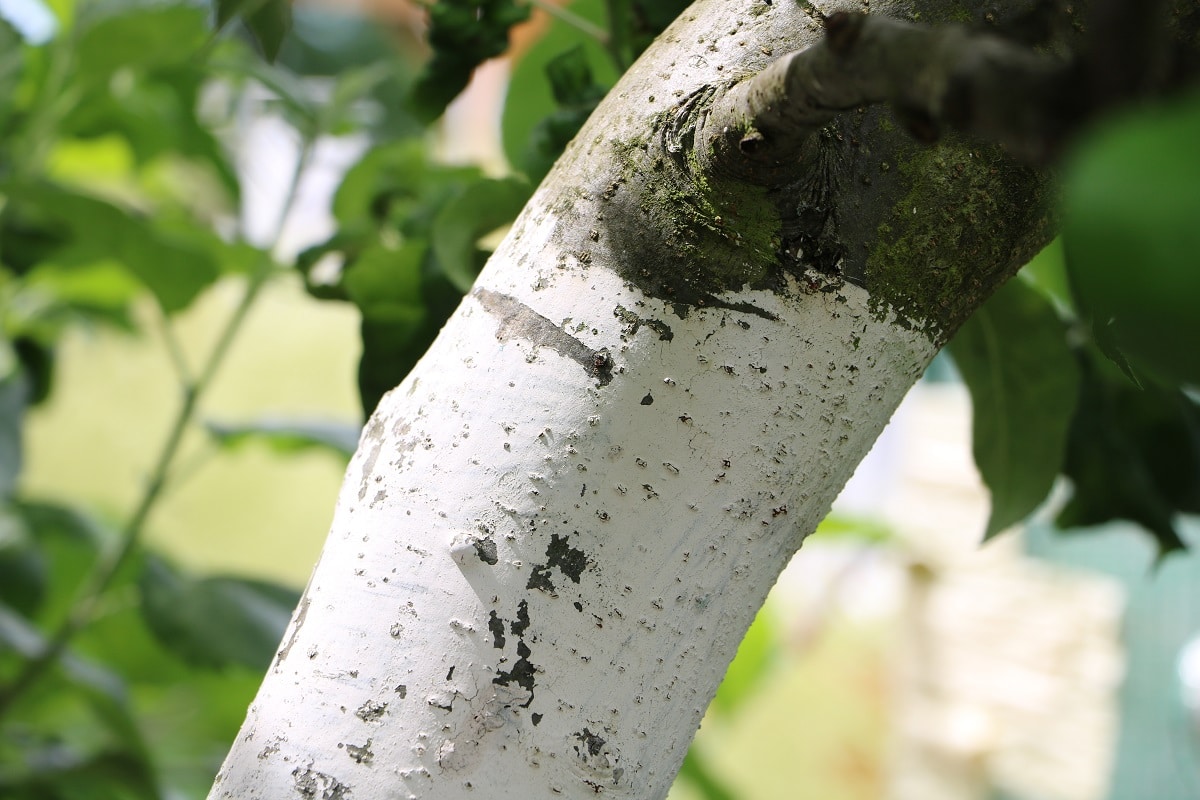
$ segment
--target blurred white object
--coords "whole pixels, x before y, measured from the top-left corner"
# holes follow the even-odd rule
[[[1177,670],[1180,683],[1181,699],[1189,714],[1193,726],[1200,734],[1200,634],[1197,634],[1187,642],[1181,651],[1178,660]]]
[[[885,502],[887,520],[898,529],[912,560],[896,677],[895,743],[888,796],[894,800],[984,800],[998,787],[1015,796],[1053,800],[1100,800],[1106,796],[1115,756],[1119,720],[1116,697],[1125,671],[1119,636],[1125,598],[1121,584],[1100,575],[1061,569],[1024,557],[1018,536],[1006,533],[982,547],[978,542],[988,514],[988,499],[970,457],[970,405],[962,386],[918,386],[909,405],[903,431],[901,480]],[[1200,650],[1197,646],[1195,675],[1200,693]]]

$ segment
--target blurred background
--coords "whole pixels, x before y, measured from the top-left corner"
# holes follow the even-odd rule
[[[457,68],[471,83],[423,106],[406,101],[429,59],[427,10],[413,2],[173,3],[0,0],[0,317],[4,323],[0,391],[0,679],[0,798],[202,798],[325,538],[345,463],[372,400],[407,372],[552,159],[633,53],[684,4],[642,8],[626,42],[605,32],[613,4],[596,0],[507,4],[525,16],[500,25],[501,57]],[[831,516],[780,579],[716,698],[671,797],[944,800],[1184,800],[1200,793],[1200,563],[1189,552],[1167,555],[1134,524],[1116,522],[1081,537],[1054,530],[1068,490],[1061,484],[1031,520],[981,545],[990,499],[972,458],[971,398],[950,360],[939,356],[845,490]],[[1061,246],[1042,253],[1038,275],[1061,275]],[[1183,540],[1196,538],[1194,521],[1174,522]]]

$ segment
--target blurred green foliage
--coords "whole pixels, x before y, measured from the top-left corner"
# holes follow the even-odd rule
[[[1153,535],[1162,556],[1186,547],[1178,531],[1178,516],[1200,512],[1200,314],[1200,191],[1200,150],[1200,95],[1193,91],[1101,122],[1080,141],[1065,164],[1062,235],[967,322],[949,348],[973,396],[975,460],[992,495],[993,512],[986,534],[990,536],[1028,516],[1042,504],[1059,474],[1071,480],[1072,496],[1057,520],[1062,529],[1088,528],[1120,520],[1136,522]]]
[[[512,221],[532,192],[526,173],[493,179],[474,167],[452,167],[431,160],[425,128],[466,84],[475,66],[507,49],[509,28],[530,15],[526,3],[457,0],[432,6],[431,57],[422,70],[413,39],[353,15],[292,7],[286,0],[0,2],[0,797],[20,799],[201,797],[206,792],[299,596],[295,589],[244,578],[192,575],[142,543],[159,499],[187,475],[180,463],[184,433],[199,430],[218,453],[256,441],[285,454],[317,447],[349,457],[358,426],[273,417],[221,422],[204,419],[203,400],[263,285],[297,270],[315,298],[352,303],[362,316],[360,390],[364,413],[408,372],[469,287],[489,254],[479,241]],[[30,497],[21,489],[22,431],[27,411],[55,394],[56,351],[69,331],[99,328],[150,336],[134,309],[149,297],[158,314],[162,345],[176,368],[181,403],[136,507],[120,520],[67,497]],[[283,209],[268,241],[252,240],[243,229],[243,181],[234,156],[245,120],[266,116],[285,121],[299,147]],[[277,257],[277,240],[318,141],[347,134],[367,143],[362,157],[346,174],[333,200],[336,233],[287,264]],[[555,96],[538,113],[570,117],[537,155],[551,163],[604,91],[569,53],[553,68],[523,76],[521,87]],[[206,358],[187,364],[173,330],[179,316],[222,279],[241,283],[242,296]]]

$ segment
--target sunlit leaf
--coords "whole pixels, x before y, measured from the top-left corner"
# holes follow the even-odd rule
[[[1078,394],[1079,370],[1065,338],[1065,327],[1048,301],[1020,280],[1009,281],[966,322],[948,348],[970,391],[973,410],[973,451],[980,473],[991,494],[992,508],[985,534],[988,538],[1025,518],[1045,500],[1062,465],[1071,419]]]
[[[42,344],[55,341],[67,325],[80,322],[108,324],[120,330],[133,331],[133,324],[130,318],[130,305],[144,290],[142,284],[119,263],[111,260],[65,266],[49,261],[42,263],[27,276],[22,292],[40,295],[39,311],[36,317],[22,321],[22,330],[40,339]]]
[[[697,752],[697,748],[693,745],[689,750],[680,769],[679,778],[686,782],[689,787],[698,794],[701,800],[734,800],[738,796],[730,789],[709,769],[703,756]]]
[[[764,678],[778,657],[780,638],[770,611],[764,608],[758,613],[742,641],[710,706],[710,713],[731,714],[749,697],[761,688]]]
[[[212,438],[224,447],[232,449],[254,442],[265,444],[275,452],[285,454],[315,449],[327,451],[348,459],[356,450],[361,429],[358,424],[323,421],[275,419],[262,419],[249,423],[233,424],[209,421],[205,426]]]
[[[229,197],[236,200],[240,190],[237,176],[224,147],[199,115],[203,88],[212,76],[201,64],[189,62],[145,72],[125,72],[118,83],[119,91],[85,91],[60,122],[59,131],[62,138],[74,137],[59,147],[79,147],[78,140],[103,143],[107,139],[125,140],[140,168],[162,158],[185,159],[207,167]],[[55,176],[69,181],[71,176],[58,169]],[[97,153],[84,154],[93,161]]]
[[[895,541],[896,536],[893,530],[879,520],[847,516],[839,513],[831,513],[822,520],[813,534],[822,542],[839,541],[869,545],[884,544]]]
[[[1061,314],[1073,318],[1075,315],[1074,304],[1065,265],[1061,236],[1053,240],[1021,269],[1021,277],[1030,285],[1050,300]]]

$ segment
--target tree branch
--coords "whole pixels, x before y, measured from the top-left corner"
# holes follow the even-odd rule
[[[901,123],[921,142],[934,142],[946,127],[998,141],[1017,153],[1040,160],[1051,153],[1082,112],[1073,85],[1072,61],[1045,54],[997,35],[962,25],[927,27],[876,15],[840,11],[825,19],[826,38],[810,48],[784,56],[757,75],[734,86],[713,104],[697,138],[697,156],[704,169],[766,185],[778,185],[792,178],[810,137],[839,113],[876,102],[891,105]]]

